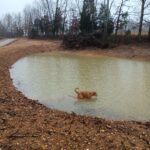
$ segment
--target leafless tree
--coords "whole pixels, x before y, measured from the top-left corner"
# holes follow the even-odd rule
[[[29,31],[31,27],[31,25],[34,21],[35,17],[36,18],[32,8],[29,4],[28,6],[25,7],[23,13],[24,23],[23,21],[24,27],[25,36],[27,36]]]
[[[139,0],[141,5],[140,17],[139,28],[139,34],[138,32],[139,38],[141,38],[142,32],[143,23],[145,12],[146,9],[150,6],[150,2],[147,0]]]
[[[47,7],[48,11],[48,15],[50,19],[51,21],[52,19],[52,12],[53,12],[51,7],[50,9],[50,2],[52,1],[45,0],[46,2]]]
[[[62,30],[64,36],[66,22],[67,16],[67,10],[68,4],[68,0],[65,0],[64,2],[64,6],[63,17],[63,21]]]
[[[10,14],[6,14],[3,19],[3,23],[7,31],[11,33],[12,31],[13,18],[12,17]]]
[[[79,14],[81,14],[81,9],[82,5],[80,0],[75,0],[75,1]]]
[[[116,22],[115,35],[117,36],[119,28],[120,19],[122,14],[123,14],[123,7],[126,6],[126,2],[129,0],[121,0],[121,2],[117,9],[117,14],[116,12],[117,16]]]

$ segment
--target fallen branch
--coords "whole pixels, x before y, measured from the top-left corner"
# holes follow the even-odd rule
[[[32,137],[39,137],[39,135],[25,135],[17,134],[13,134],[7,137],[10,138],[19,138]]]

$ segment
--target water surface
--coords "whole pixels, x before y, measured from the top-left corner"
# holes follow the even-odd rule
[[[13,65],[10,71],[13,82],[16,88],[29,98],[36,100],[39,100],[39,102],[51,108],[54,108],[68,112],[74,112],[78,114],[84,115],[88,115],[100,117],[104,117],[108,119],[121,120],[128,120],[149,121],[150,119],[150,62],[135,61],[124,59],[105,57],[77,56],[73,56],[64,54],[52,53],[44,53],[30,56],[21,59]],[[86,90],[95,90],[98,94],[98,98],[90,101],[79,101],[73,97],[75,96],[74,89],[77,87]]]

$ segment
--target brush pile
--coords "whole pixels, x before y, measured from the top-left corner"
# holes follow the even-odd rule
[[[89,47],[95,47],[105,49],[114,47],[114,46],[108,39],[104,38],[103,34],[102,33],[97,31],[97,32],[86,34],[79,34],[77,35],[69,34],[65,36],[64,37],[63,42],[63,46],[66,48],[73,49],[77,49]]]

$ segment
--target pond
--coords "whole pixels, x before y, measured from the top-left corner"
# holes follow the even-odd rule
[[[60,53],[43,53],[41,54],[35,54],[21,59],[14,64],[10,70],[11,77],[13,80],[14,86],[26,96],[31,99],[36,100],[45,105],[51,108],[62,110],[68,112],[74,112],[78,114],[91,116],[102,117],[107,119],[120,120],[150,121],[150,62],[139,61],[135,61],[126,59],[114,58],[101,56],[97,57],[93,56],[82,56],[72,55]],[[85,100],[78,100],[74,97],[76,96],[74,89],[77,87],[86,90],[92,90],[97,92],[98,97],[93,99],[89,101]]]

